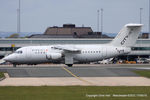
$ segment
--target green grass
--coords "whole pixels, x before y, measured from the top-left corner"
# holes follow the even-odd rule
[[[145,77],[150,78],[150,71],[148,70],[138,70],[134,71],[135,73],[141,76]]]
[[[90,86],[42,86],[40,87],[0,87],[0,100],[150,100],[150,87],[108,87]],[[136,96],[134,97],[114,97],[111,95],[115,94],[120,95],[118,94],[125,95],[131,94]],[[90,95],[102,95],[100,96],[98,97],[87,97]],[[142,96],[137,94],[144,94],[148,96],[141,97],[139,96]],[[101,96],[103,95],[110,95],[110,97],[103,97]]]
[[[0,72],[0,78],[3,78],[4,77],[4,73]]]

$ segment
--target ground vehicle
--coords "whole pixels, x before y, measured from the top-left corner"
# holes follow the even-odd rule
[[[136,61],[138,64],[144,63],[148,63],[150,62],[146,59],[148,58],[137,58]]]

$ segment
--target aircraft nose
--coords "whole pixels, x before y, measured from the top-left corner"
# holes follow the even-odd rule
[[[4,56],[3,60],[7,61],[11,61],[10,62],[14,60],[14,58],[15,60],[14,55],[9,55],[5,57]]]

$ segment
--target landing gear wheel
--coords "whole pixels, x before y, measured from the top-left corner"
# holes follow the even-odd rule
[[[16,64],[13,64],[13,67],[16,67]]]
[[[72,64],[65,64],[69,67],[72,67],[74,65]]]

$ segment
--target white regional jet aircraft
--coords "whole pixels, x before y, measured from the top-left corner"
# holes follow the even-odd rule
[[[111,58],[120,55],[122,55],[130,53],[131,49],[131,45],[132,47],[135,43],[138,37],[141,30],[142,24],[126,24],[118,34],[110,43],[106,44],[94,44],[74,45],[76,44],[68,45],[58,45],[40,46],[29,46],[20,48],[13,53],[3,58],[6,61],[10,62],[15,66],[21,64],[36,64],[54,62],[62,62],[71,67],[74,63],[81,62],[93,62],[102,60],[107,58]]]

